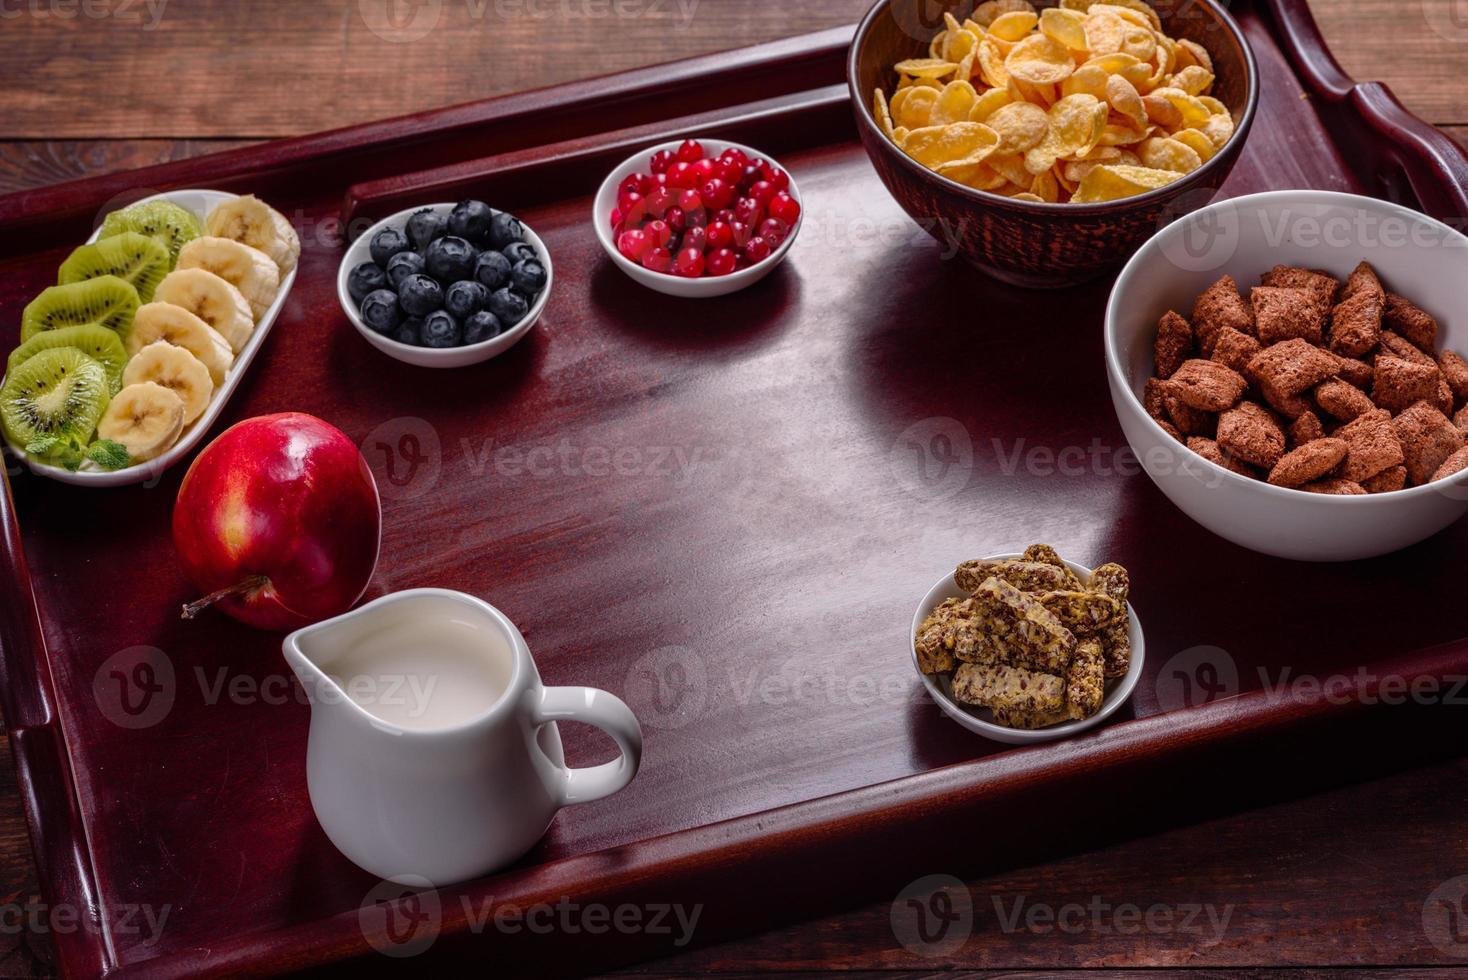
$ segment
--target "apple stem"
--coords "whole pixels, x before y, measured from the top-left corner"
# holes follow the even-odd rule
[[[195,618],[203,611],[219,601],[237,595],[256,590],[268,584],[269,579],[263,575],[255,575],[182,606],[182,619],[191,620]]]

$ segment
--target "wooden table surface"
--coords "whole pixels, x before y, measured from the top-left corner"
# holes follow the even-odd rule
[[[869,0],[773,3],[764,0],[128,0],[0,0],[0,193],[575,79],[854,22]],[[1449,761],[1123,843],[1052,863],[953,885],[947,893],[973,910],[932,943],[913,939],[915,907],[893,900],[624,971],[642,976],[756,972],[921,974],[939,970],[1180,967],[1238,970],[1261,966],[1381,968],[1468,965],[1468,905],[1459,905],[1458,932],[1443,934],[1439,898],[1461,902],[1468,876],[1468,759]],[[1312,7],[1336,56],[1355,79],[1386,81],[1412,110],[1465,142],[1468,136],[1468,0],[1319,0]],[[7,741],[0,738],[0,977],[48,976],[49,940]],[[1308,760],[1273,759],[1269,764],[1308,766]],[[914,869],[914,879],[943,869]]]

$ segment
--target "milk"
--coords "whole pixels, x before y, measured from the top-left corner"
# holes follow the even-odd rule
[[[319,660],[317,665],[344,694],[376,719],[399,728],[427,731],[457,727],[483,714],[497,702],[511,684],[514,656],[503,634],[487,624],[464,617],[442,618],[383,618],[371,632],[363,632],[339,650]]]

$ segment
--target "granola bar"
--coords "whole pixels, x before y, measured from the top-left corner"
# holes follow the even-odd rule
[[[1105,682],[1104,671],[1104,646],[1098,638],[1090,637],[1079,642],[1066,676],[1066,705],[1069,717],[1073,720],[1082,720],[1095,714],[1100,710],[1104,697]]]
[[[1037,600],[996,577],[991,577],[976,590],[973,597],[978,619],[987,634],[1007,642],[1013,650],[1013,660],[1016,665],[1057,675],[1063,674],[1074,652],[1077,638],[1059,619]]]
[[[1065,704],[1065,681],[1062,677],[1002,664],[965,664],[960,665],[954,675],[952,687],[954,698],[963,703],[1007,710],[1052,711],[1063,708]]]
[[[1035,597],[1061,624],[1078,638],[1099,632],[1121,614],[1122,608],[1118,602],[1103,592],[1066,590],[1040,593]]]
[[[998,577],[1024,592],[1044,591],[1068,588],[1074,577],[1067,567],[1020,559],[966,561],[959,565],[953,576],[959,587],[971,593],[990,577]]]

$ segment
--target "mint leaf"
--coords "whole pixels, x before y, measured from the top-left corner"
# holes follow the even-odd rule
[[[74,446],[69,446],[60,453],[59,461],[68,471],[75,472],[79,469],[84,459],[82,452]]]
[[[127,467],[130,463],[130,456],[126,448],[118,442],[104,439],[93,443],[87,450],[86,457],[101,467],[106,470],[117,470]]]
[[[54,436],[45,436],[37,438],[26,444],[25,451],[28,456],[45,457],[52,453],[60,444],[60,440]]]

